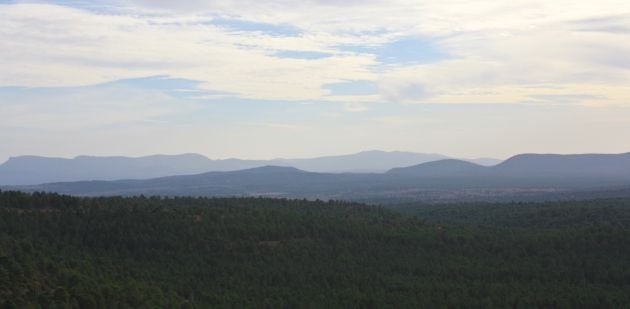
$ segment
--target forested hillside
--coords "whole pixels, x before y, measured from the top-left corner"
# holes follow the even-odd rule
[[[0,306],[7,308],[165,308],[246,307],[291,308],[299,307],[422,308],[503,307],[618,308],[630,305],[630,200],[607,200],[537,204],[484,204],[428,206],[406,205],[395,210],[350,203],[256,198],[160,198],[134,197],[81,198],[41,193],[0,192]]]

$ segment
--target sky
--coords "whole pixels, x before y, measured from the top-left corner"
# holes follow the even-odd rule
[[[311,157],[378,149],[436,153],[459,157],[486,157],[505,158],[518,153],[615,153],[630,152],[630,3],[626,0],[518,0],[508,1],[486,0],[299,0],[213,0],[170,1],[156,0],[107,1],[0,1],[0,162],[18,155],[73,157],[79,155],[115,155],[138,156],[154,154],[200,153],[214,159],[234,157],[252,159]]]

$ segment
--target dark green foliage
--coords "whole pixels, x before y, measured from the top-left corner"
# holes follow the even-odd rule
[[[571,203],[438,206],[405,206],[409,216],[381,208],[350,203],[254,198],[215,199],[201,198],[81,198],[39,193],[0,192],[0,308],[116,308],[139,307],[147,308],[254,307],[283,308],[306,307],[355,307],[368,308],[391,307],[455,308],[468,307],[578,307],[616,308],[630,305],[630,209],[628,200],[607,200]]]
[[[599,200],[565,201],[529,203],[479,203],[422,205],[414,204],[401,204],[389,207],[404,214],[452,224],[473,225],[506,228],[542,229],[547,228],[552,229],[590,227],[604,224],[630,227],[630,199],[597,199]]]

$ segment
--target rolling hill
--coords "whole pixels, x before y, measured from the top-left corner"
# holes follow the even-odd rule
[[[0,166],[0,185],[32,185],[44,183],[96,180],[144,179],[176,175],[187,175],[215,171],[233,171],[270,165],[295,167],[306,171],[328,173],[367,172],[384,172],[392,168],[408,166],[448,158],[443,155],[406,152],[367,151],[354,154],[303,159],[244,160],[236,159],[212,160],[204,156],[196,154],[168,155],[156,155],[136,158],[124,157],[108,157],[80,156],[72,159],[31,156],[13,157]],[[478,161],[486,164],[497,164],[499,160],[483,158]]]
[[[488,167],[460,160],[449,159],[430,162],[403,168],[396,168],[384,173],[321,173],[309,172],[290,167],[268,166],[229,172],[211,172],[193,175],[173,176],[139,180],[61,182],[27,186],[13,186],[4,188],[28,191],[50,191],[68,194],[94,196],[103,195],[155,195],[178,196],[190,195],[197,196],[272,196],[305,198],[371,200],[404,199],[436,201],[447,199],[464,199],[473,197],[484,200],[500,197],[506,199],[519,199],[535,196],[558,197],[560,193],[566,198],[577,196],[575,192],[584,190],[628,193],[622,189],[630,187],[630,154],[552,155],[525,154],[515,156],[498,165]]]

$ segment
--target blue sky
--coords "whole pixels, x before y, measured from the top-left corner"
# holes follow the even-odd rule
[[[0,1],[0,117],[0,160],[24,154],[71,157],[78,155],[132,155],[195,152],[214,158],[238,157],[245,158],[304,157],[379,149],[440,153],[460,157],[505,157],[522,152],[630,152],[630,143],[620,137],[630,136],[630,4],[621,0],[539,2],[520,0],[504,3],[493,1],[437,1],[407,0],[355,2],[322,0],[306,1],[189,1],[185,2],[134,0],[130,1]]]

